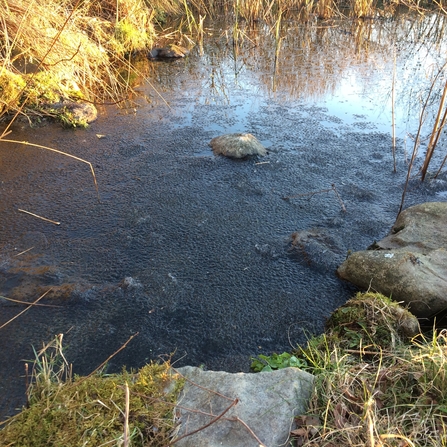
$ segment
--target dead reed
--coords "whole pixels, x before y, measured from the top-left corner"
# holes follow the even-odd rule
[[[419,118],[419,124],[414,143],[412,154],[407,171],[406,181],[402,195],[401,202],[398,214],[402,211],[404,204],[407,190],[418,152],[421,140],[421,135],[427,116],[428,105],[437,89],[437,83],[447,68],[447,62],[445,62],[442,67],[438,70],[431,83],[426,97],[423,103]],[[445,103],[447,95],[447,81],[444,81],[444,85],[442,90],[442,94],[439,100],[436,117],[434,122],[421,171],[421,180],[424,181],[436,147],[447,119],[447,107]],[[447,159],[446,155],[434,177],[440,173]]]
[[[8,0],[0,3],[0,93],[0,118],[7,113],[27,114],[36,109],[45,114],[39,105],[56,103],[64,99],[76,101],[80,99],[93,102],[118,102],[127,97],[131,88],[128,72],[133,68],[126,55],[151,48],[156,37],[153,21],[158,7],[169,12],[181,13],[175,2],[159,0],[153,8],[143,0],[128,0],[95,2],[43,0],[28,2],[21,0]]]
[[[316,375],[315,394],[311,401],[308,414],[299,418],[297,431],[292,432],[299,447],[336,446],[394,447],[447,447],[447,426],[445,416],[447,400],[447,361],[446,351],[447,335],[445,331],[434,331],[432,336],[426,337],[420,334],[412,338],[406,337],[406,327],[402,325],[406,310],[379,294],[360,294],[336,311],[330,319],[325,334],[310,340],[296,355],[307,362],[309,371]]]

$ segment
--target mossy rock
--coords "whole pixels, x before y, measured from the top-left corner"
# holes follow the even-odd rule
[[[420,333],[420,329],[418,319],[406,309],[401,306],[396,302],[378,293],[366,292],[368,293],[359,293],[334,312],[326,322],[325,332],[328,338],[339,343],[342,348],[354,350],[365,350],[376,351],[382,349],[392,349],[397,345],[406,342]]]

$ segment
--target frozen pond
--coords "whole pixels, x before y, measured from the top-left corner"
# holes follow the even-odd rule
[[[57,307],[34,307],[0,331],[0,411],[5,416],[24,401],[23,359],[32,359],[31,345],[38,346],[63,332],[69,358],[78,374],[87,374],[138,332],[127,348],[111,360],[108,371],[115,371],[124,364],[135,368],[150,360],[172,354],[178,365],[190,364],[231,371],[248,370],[250,357],[260,353],[282,352],[323,330],[325,318],[356,291],[336,277],[335,270],[349,252],[365,248],[388,232],[397,216],[422,101],[445,53],[445,42],[441,41],[444,18],[412,18],[310,25],[285,24],[279,57],[275,66],[275,40],[263,27],[249,33],[236,51],[222,29],[209,29],[202,48],[196,47],[188,58],[170,63],[147,61],[140,65],[150,83],[141,81],[136,105],[124,110],[103,106],[101,117],[86,130],[68,131],[53,125],[30,129],[25,122],[15,124],[10,138],[53,147],[90,161],[97,173],[101,202],[97,198],[88,165],[32,146],[2,143],[0,147],[0,295],[32,302],[52,288],[40,303]],[[237,161],[213,156],[207,142],[220,134],[241,131],[254,133],[269,149],[267,157]],[[416,179],[411,181],[405,206],[425,201],[446,200],[447,184],[444,174],[422,184]],[[397,174],[393,172],[391,125],[393,70],[395,94]],[[1,326],[24,307],[1,299]],[[306,245],[294,247],[290,244],[292,232],[309,231]],[[18,211],[22,209],[61,223],[57,226]],[[435,165],[443,158],[441,141]],[[346,211],[331,188],[334,184]]]

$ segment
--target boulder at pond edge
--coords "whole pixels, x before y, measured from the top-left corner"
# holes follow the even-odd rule
[[[220,371],[205,371],[195,367],[187,366],[176,370],[187,379],[177,403],[176,413],[179,418],[180,427],[178,438],[210,424],[193,434],[182,438],[174,444],[179,447],[252,447],[286,445],[294,417],[305,413],[313,390],[314,376],[297,368],[287,368],[275,371],[252,374],[238,373],[234,374]],[[218,418],[227,409],[224,415]]]
[[[376,243],[368,250],[356,252],[349,256],[337,271],[340,278],[347,280],[364,289],[371,289],[390,297],[394,300],[408,305],[412,313],[421,318],[430,317],[447,309],[447,202],[430,202],[421,204],[408,208],[399,215],[388,236]]]

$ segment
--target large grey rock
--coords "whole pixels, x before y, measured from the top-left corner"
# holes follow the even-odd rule
[[[364,289],[371,288],[398,301],[402,301],[409,306],[412,313],[419,317],[429,317],[447,309],[447,202],[430,202],[411,207],[401,213],[393,226],[389,235],[374,245],[373,250],[362,251],[354,253],[338,268],[338,275]]]
[[[376,244],[378,247],[386,250],[403,248],[408,249],[426,254],[433,250],[441,248],[447,248],[447,202],[429,202],[413,206],[405,210],[400,214],[392,228],[389,235]]]
[[[248,156],[255,155],[265,156],[267,152],[266,148],[250,133],[235,133],[220,136],[212,139],[209,143],[216,155],[223,155],[232,158],[244,158]]]
[[[307,404],[313,389],[313,376],[296,368],[288,368],[272,372],[252,374],[203,371],[198,368],[188,366],[177,370],[188,379],[178,401],[176,412],[179,416],[180,427],[178,438],[208,424],[216,418],[237,399],[236,403],[219,419],[204,429],[179,440],[175,445],[179,447],[257,447],[261,445],[271,447],[285,444],[289,436],[291,426],[295,415],[303,414],[307,409]]]

